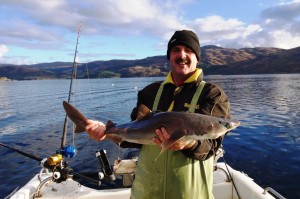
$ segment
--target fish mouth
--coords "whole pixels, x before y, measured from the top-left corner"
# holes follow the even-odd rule
[[[228,129],[234,129],[240,125],[240,121],[235,120],[233,121],[232,121],[228,123],[228,127],[226,126],[224,126]]]

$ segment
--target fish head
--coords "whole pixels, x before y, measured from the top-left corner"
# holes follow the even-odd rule
[[[236,120],[221,120],[217,123],[219,123],[219,125],[216,125],[216,129],[213,130],[216,132],[216,137],[219,137],[236,128],[240,125],[240,122]]]
[[[240,125],[240,122],[236,120],[232,120],[219,118],[213,118],[215,119],[210,121],[206,121],[206,122],[207,125],[203,125],[202,130],[206,133],[202,135],[202,139],[215,139],[226,134],[228,132],[236,128]]]
[[[232,130],[236,128],[240,125],[240,122],[237,120],[228,120],[226,121],[220,121],[219,123],[223,125],[227,130],[228,131]]]

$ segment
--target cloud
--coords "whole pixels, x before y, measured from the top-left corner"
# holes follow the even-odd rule
[[[285,30],[293,34],[297,35],[300,31],[300,1],[298,0],[294,0],[296,1],[287,2],[279,4],[276,6],[271,7],[266,9],[262,11],[261,16],[261,20],[264,25],[265,28],[271,31],[274,30],[276,31],[280,29]]]
[[[0,60],[4,55],[5,57],[5,55],[9,50],[7,46],[2,44],[0,46]]]
[[[45,1],[27,0],[26,2],[14,0],[4,0],[0,6],[0,10],[3,13],[1,17],[7,16],[7,20],[0,21],[1,32],[5,34],[1,36],[6,37],[6,41],[15,44],[19,41],[24,41],[23,46],[30,43],[43,41],[54,42],[59,42],[63,43],[63,36],[67,33],[73,32],[77,25],[82,21],[84,29],[83,30],[85,34],[98,35],[124,36],[131,35],[149,35],[156,38],[168,36],[170,31],[180,28],[185,28],[173,11],[163,9],[169,7],[170,1],[165,4],[159,1],[143,0],[130,0],[126,1],[120,0],[108,0],[104,3],[92,0],[78,1],[69,1],[57,0]],[[13,17],[10,13],[16,13]],[[175,5],[181,5],[179,2]]]
[[[281,48],[286,48],[286,49],[300,46],[300,0],[294,0],[292,1],[285,1],[275,6],[270,7],[262,11],[260,17],[261,25],[263,28],[263,34],[259,35],[263,38],[261,45],[267,46],[271,46]]]
[[[296,0],[292,1],[284,2],[277,4],[279,5],[272,6],[262,11],[261,15],[262,19],[267,19],[269,18],[278,20],[287,21],[293,20],[298,17],[299,17],[300,6],[300,2],[299,0]]]
[[[80,1],[66,1],[58,0],[44,1],[28,0],[25,2],[13,0],[11,1],[5,1],[6,4],[6,8],[12,11],[19,12],[19,16],[26,19],[30,19],[36,25],[40,27],[60,27],[60,30],[69,29],[67,30],[74,31],[74,27],[81,22],[83,22],[87,32],[93,34],[118,34],[126,32],[130,34],[144,33],[152,28],[152,32],[157,32],[157,27],[161,28],[164,27],[163,30],[180,25],[177,20],[176,14],[162,8],[168,7],[160,1],[142,0],[129,0],[125,1],[121,0],[108,0],[103,3],[99,1],[90,0]]]
[[[150,35],[153,37],[158,37],[165,36],[166,32],[171,29],[174,30],[180,28],[184,28],[185,26],[181,24],[176,15],[177,14],[164,9],[167,6],[163,3],[158,1],[142,0],[137,1],[133,0],[124,1],[122,0],[109,0],[104,4],[95,4],[95,1],[89,0],[85,2],[85,6],[78,8],[79,13],[84,14],[85,18],[84,23],[88,29],[87,32],[95,34],[110,34],[118,36],[135,35]]]
[[[9,22],[10,21],[4,22],[0,22],[0,28],[1,36],[6,43],[15,45],[19,45],[23,47],[30,48],[34,48],[37,46],[37,42],[39,42],[38,46],[39,45],[45,43],[49,43],[62,41],[62,36],[58,34],[49,28],[45,27],[40,27],[36,25],[30,24],[27,22],[23,20],[13,20],[13,23]]]
[[[245,41],[249,35],[251,35],[261,31],[262,28],[257,24],[247,24],[241,21],[236,18],[225,19],[220,16],[214,15],[203,18],[199,18],[190,23],[190,26],[196,31],[200,38],[200,42],[204,45],[219,45],[225,47],[239,47],[244,46],[243,41]]]
[[[103,41],[96,38],[99,36],[123,38],[130,36],[130,38],[139,37],[151,38],[157,42],[151,46],[155,49],[164,50],[169,39],[176,29],[193,29],[199,36],[201,45],[217,45],[225,47],[237,48],[248,47],[267,47],[290,48],[300,46],[300,0],[280,1],[281,3],[271,6],[265,8],[257,18],[257,20],[249,23],[244,21],[237,17],[225,17],[215,14],[193,18],[190,18],[188,11],[184,8],[188,6],[199,5],[193,0],[168,0],[164,1],[156,0],[106,0],[104,4],[102,1],[87,0],[83,1],[75,0],[71,1],[67,0],[51,0],[47,1],[29,0],[24,1],[14,0],[2,0],[0,6],[0,38],[0,42],[10,49],[16,48],[31,49],[44,51],[49,50],[67,50],[69,44],[74,45],[74,33],[81,22],[83,25],[82,34],[86,35],[90,38],[95,38],[93,42],[86,45],[93,49],[92,45],[100,45],[105,46],[107,41]],[[99,56],[136,56],[131,52],[99,52]]]
[[[293,1],[286,1],[265,9],[263,9],[260,16],[256,22],[249,24],[242,21],[236,18],[230,18],[226,19],[217,15],[208,16],[203,18],[198,18],[190,22],[189,26],[198,33],[200,40],[204,45],[208,44],[234,48],[251,47],[273,47],[289,49],[300,46],[300,0],[295,0]]]

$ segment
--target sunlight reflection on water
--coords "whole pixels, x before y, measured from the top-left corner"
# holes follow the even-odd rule
[[[271,186],[288,198],[300,195],[296,180],[291,180],[291,176],[300,177],[299,158],[296,154],[300,154],[300,114],[299,107],[300,74],[295,75],[256,75],[222,76],[208,76],[205,80],[219,85],[226,91],[231,103],[232,118],[240,120],[241,126],[229,133],[223,144],[226,152],[225,157],[228,163],[234,168],[245,172],[262,186]],[[0,82],[0,141],[15,144],[26,151],[28,150],[38,156],[45,157],[53,154],[59,148],[65,114],[62,105],[62,100],[67,100],[69,85],[69,80],[39,80],[35,81],[22,81]],[[76,90],[73,103],[86,115],[90,118],[97,119],[104,121],[111,120],[120,124],[130,121],[130,112],[136,104],[137,91],[154,81],[165,79],[163,78],[130,78],[128,79],[104,79],[76,80]],[[39,168],[37,163],[14,153],[8,149],[0,148],[0,164],[7,166],[0,169],[0,179],[7,179],[4,184],[0,184],[0,199],[5,196],[16,187],[22,185],[30,179],[34,173],[38,172]],[[104,148],[108,149],[110,162],[123,154],[124,150],[109,141],[97,143],[89,139],[85,133],[74,135],[74,142],[79,151],[76,157],[70,160],[70,165],[79,171],[94,171],[98,169],[94,154],[96,149]],[[72,145],[72,136],[70,131],[67,143]],[[19,168],[15,170],[11,168]]]

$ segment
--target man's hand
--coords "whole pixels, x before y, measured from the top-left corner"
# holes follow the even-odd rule
[[[106,126],[102,122],[93,120],[88,120],[86,121],[87,125],[85,129],[85,131],[89,134],[90,138],[95,139],[93,140],[99,141],[105,139],[106,135],[104,133],[106,129]]]
[[[182,139],[184,140],[179,140],[172,145],[169,149],[172,150],[180,150],[187,149],[192,147],[196,144],[196,140],[186,140]],[[167,128],[162,127],[161,129],[156,129],[155,132],[158,135],[152,139],[153,142],[159,145],[164,142],[170,138],[170,135],[166,129]]]

